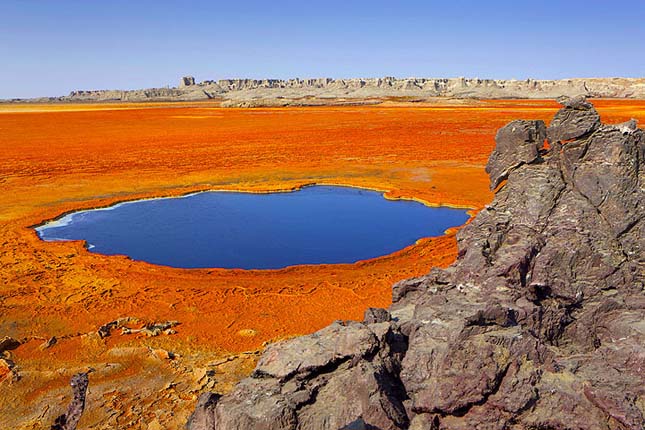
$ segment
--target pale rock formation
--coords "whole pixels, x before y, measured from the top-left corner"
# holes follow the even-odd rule
[[[276,79],[234,79],[208,80],[198,83],[190,75],[181,79],[178,88],[156,88],[137,90],[102,90],[74,91],[67,96],[34,100],[53,102],[104,102],[108,101],[131,102],[160,101],[194,101],[215,98],[227,101],[230,106],[259,105],[321,104],[336,99],[360,101],[371,100],[380,100],[390,97],[406,97],[420,100],[438,97],[470,99],[514,98],[518,99],[553,98],[564,96],[575,96],[615,98],[645,98],[645,78],[603,78],[548,80],[499,80],[472,78],[410,78],[400,79],[392,77],[339,79],[321,78],[280,80]]]

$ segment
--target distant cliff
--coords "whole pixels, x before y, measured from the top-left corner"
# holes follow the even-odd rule
[[[129,102],[164,101],[192,101],[214,99],[222,99],[225,105],[234,106],[308,104],[326,104],[340,101],[375,100],[394,97],[404,97],[420,100],[437,97],[482,99],[497,98],[551,98],[562,96],[583,95],[587,97],[626,98],[645,98],[645,78],[581,78],[557,80],[503,80],[455,78],[414,78],[398,79],[393,77],[340,79],[325,78],[280,80],[276,79],[229,79],[196,83],[194,77],[186,76],[181,79],[178,88],[156,88],[136,90],[89,90],[73,91],[67,96],[44,99],[35,99],[31,101],[76,102],[108,101]]]

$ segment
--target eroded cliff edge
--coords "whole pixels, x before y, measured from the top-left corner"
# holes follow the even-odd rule
[[[374,103],[390,98],[401,98],[414,101],[421,101],[437,97],[461,99],[543,99],[566,95],[570,96],[582,94],[588,97],[621,98],[645,98],[645,78],[580,78],[553,80],[504,80],[469,78],[362,78],[340,79],[323,78],[303,79],[225,79],[196,82],[192,76],[185,76],[177,87],[154,88],[130,90],[76,90],[66,96],[14,101],[48,102],[128,102],[221,100],[223,105],[240,107]]]
[[[391,309],[368,309],[364,322],[337,322],[314,334],[268,346],[253,374],[227,395],[204,393],[187,427],[193,430],[214,429],[511,429],[538,428],[561,429],[643,429],[645,417],[645,133],[632,121],[617,125],[602,125],[594,107],[582,98],[566,99],[548,128],[542,121],[513,121],[496,133],[497,145],[487,166],[493,188],[502,183],[493,202],[458,233],[459,258],[451,267],[394,285]]]

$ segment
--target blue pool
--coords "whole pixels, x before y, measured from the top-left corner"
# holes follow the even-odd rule
[[[386,200],[381,193],[354,188],[333,186],[311,186],[298,191],[286,193],[257,194],[234,192],[203,192],[176,198],[166,198],[132,201],[105,208],[75,212],[37,227],[38,234],[45,241],[85,240],[89,251],[108,255],[121,254],[155,264],[183,268],[216,268],[272,269],[305,264],[349,263],[389,254],[414,243],[420,238],[441,235],[447,228],[463,224],[469,218],[464,210],[445,208],[431,208],[417,202]]]

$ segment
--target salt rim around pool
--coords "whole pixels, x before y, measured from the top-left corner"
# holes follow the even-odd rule
[[[95,240],[90,238],[46,236],[47,231],[71,226],[83,220],[85,216],[92,216],[102,212],[111,212],[130,205],[137,205],[166,200],[178,201],[201,195],[211,195],[215,198],[222,198],[226,194],[239,198],[244,198],[255,195],[259,197],[270,195],[296,194],[300,192],[319,193],[321,197],[329,198],[329,194],[339,194],[335,197],[367,198],[373,199],[377,195],[385,202],[391,203],[400,201],[419,203],[417,207],[407,206],[406,210],[451,210],[457,208],[449,205],[435,205],[416,198],[397,197],[393,198],[386,195],[387,191],[341,184],[314,183],[288,189],[271,191],[219,190],[200,190],[177,196],[168,196],[144,198],[119,202],[107,206],[68,212],[58,217],[44,222],[33,227],[40,238],[45,241],[83,241],[89,251],[105,255],[124,255],[135,261],[145,261],[151,264],[179,268],[213,268],[255,270],[271,270],[303,265],[340,264],[350,264],[382,257],[392,254],[412,245],[425,238],[440,236],[468,221],[472,212],[455,210],[454,214],[458,220],[442,225],[441,230],[417,234],[414,239],[408,239],[406,243],[399,243],[396,247],[388,246],[385,250],[367,255],[363,254],[349,258],[342,258],[338,261],[330,261],[328,256],[319,257],[322,261],[305,261],[274,263],[269,265],[259,264],[247,264],[240,266],[231,263],[187,265],[163,261],[132,255],[132,251],[105,249],[105,244],[99,244],[101,250],[91,251],[96,248]],[[398,227],[392,223],[382,230],[387,232]],[[314,232],[321,226],[314,224],[310,224]],[[367,219],[371,222],[377,221],[378,216]],[[369,237],[372,241],[380,235],[376,234]],[[339,242],[338,248],[343,246],[343,242]],[[286,211],[290,215],[292,211]]]

